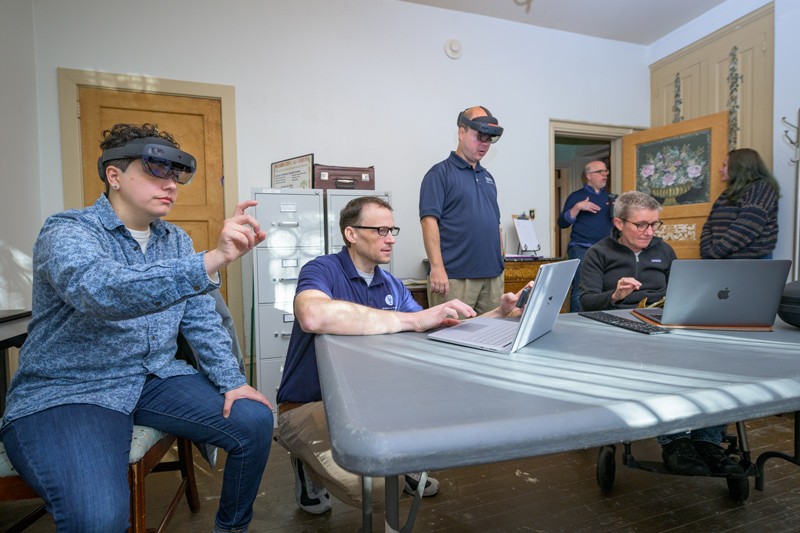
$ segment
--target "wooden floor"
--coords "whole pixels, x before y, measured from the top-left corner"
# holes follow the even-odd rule
[[[620,447],[617,452],[616,484],[608,495],[602,495],[595,481],[596,449],[474,467],[433,472],[442,487],[438,496],[424,499],[414,530],[421,532],[501,532],[524,531],[559,532],[711,532],[746,531],[778,533],[800,531],[800,468],[782,460],[770,460],[766,466],[766,484],[764,492],[751,488],[749,500],[738,504],[730,500],[725,479],[683,477],[653,474],[621,466]],[[360,528],[360,511],[335,501],[332,512],[320,517],[309,515],[297,509],[294,500],[294,480],[286,452],[276,444],[273,448],[256,505],[250,532],[352,532]],[[196,456],[202,509],[194,516],[183,503],[167,530],[177,532],[211,532],[217,503],[221,475],[219,465],[214,473]],[[793,448],[793,416],[782,416],[747,422],[748,433],[754,458],[767,449],[791,452]],[[155,526],[155,512],[165,505],[168,498],[165,487],[175,481],[173,472],[148,476],[148,509],[152,514],[151,526]],[[0,532],[36,505],[35,500],[14,504],[0,503]],[[659,448],[653,440],[634,443],[635,458],[659,460]],[[55,531],[48,515],[30,528],[30,533]],[[384,531],[382,515],[377,514],[373,526],[374,531]],[[404,496],[401,510],[406,513],[410,505],[410,497]]]

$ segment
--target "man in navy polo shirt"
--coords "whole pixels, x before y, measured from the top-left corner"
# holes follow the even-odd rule
[[[504,262],[501,248],[500,215],[494,178],[480,163],[492,144],[498,140],[504,131],[486,107],[476,106],[462,111],[458,117],[458,146],[447,159],[433,166],[424,177],[420,188],[419,211],[424,243],[429,262],[428,301],[433,305],[452,299],[459,299],[473,307],[480,314],[498,307],[504,286]]]
[[[593,161],[585,164],[584,173],[586,181],[585,186],[569,195],[562,211],[557,221],[559,227],[564,228],[572,227],[568,249],[568,258],[572,259],[576,258],[582,260],[591,246],[610,235],[612,228],[612,207],[608,192],[605,188],[607,183],[609,173],[604,161]],[[570,312],[577,312],[581,310],[580,299],[580,267],[575,273],[572,284],[570,300]]]
[[[338,499],[353,506],[361,508],[361,477],[339,467],[333,460],[320,387],[314,342],[316,335],[325,333],[359,335],[381,334],[405,331],[425,331],[437,326],[456,324],[458,316],[474,317],[476,312],[458,299],[423,310],[400,281],[378,266],[389,262],[399,228],[395,227],[391,206],[378,197],[359,197],[350,201],[340,213],[340,227],[346,246],[338,253],[319,257],[304,265],[299,275],[294,304],[295,318],[284,371],[277,398],[279,409],[277,441],[290,451],[296,481],[295,494],[298,505],[307,512],[321,514],[331,510],[329,490]],[[509,316],[520,312],[515,307],[517,295],[507,294],[502,297],[500,306],[490,312],[487,316]],[[403,491],[414,493],[419,481],[419,474],[412,474],[400,479]],[[383,478],[373,480],[373,506],[382,506]],[[438,481],[428,477],[422,496],[429,496],[438,492]]]

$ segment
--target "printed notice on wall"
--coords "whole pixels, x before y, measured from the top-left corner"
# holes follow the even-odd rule
[[[271,188],[279,189],[284,188],[311,188],[313,172],[313,154],[307,154],[305,155],[276,162],[271,164]]]

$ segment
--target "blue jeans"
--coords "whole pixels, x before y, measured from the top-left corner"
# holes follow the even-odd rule
[[[716,445],[720,444],[724,436],[726,425],[721,425],[668,435],[658,436],[657,440],[660,445],[664,446],[676,440],[689,438],[694,441],[703,441],[712,443]]]
[[[228,419],[222,417],[224,397],[205,375],[193,374],[162,379],[149,375],[133,414],[129,415],[94,405],[71,404],[54,407],[13,421],[4,430],[2,436],[9,458],[21,477],[42,496],[60,532],[124,532],[129,524],[129,493],[127,470],[133,424],[146,425],[199,442],[207,442],[227,451],[220,502],[215,521],[216,530],[230,532],[246,531],[252,517],[252,508],[268,457],[273,425],[273,413],[264,405],[248,399],[236,400]]]
[[[570,299],[570,312],[576,312],[581,311],[580,296],[580,264],[575,273],[572,281]],[[578,259],[582,261],[588,250],[588,248],[580,245],[569,245],[567,254],[569,259]]]

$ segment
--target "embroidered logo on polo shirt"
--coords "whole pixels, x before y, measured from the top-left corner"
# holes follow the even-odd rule
[[[486,183],[495,185],[494,184],[493,179],[489,176],[485,176],[485,179]]]
[[[393,295],[391,294],[387,294],[385,298],[385,302],[387,306],[392,307],[393,307],[394,303]]]

